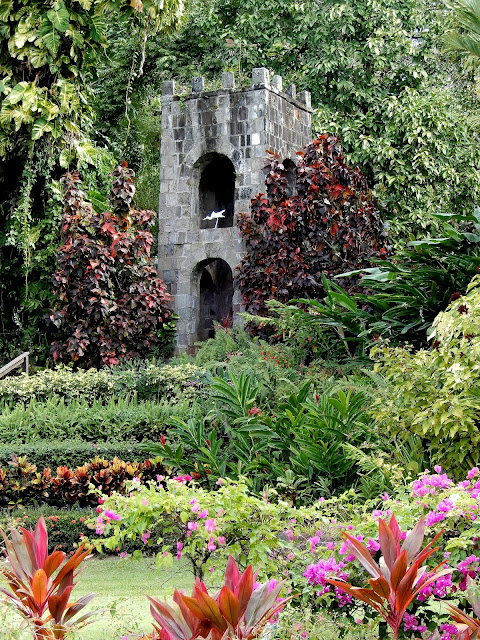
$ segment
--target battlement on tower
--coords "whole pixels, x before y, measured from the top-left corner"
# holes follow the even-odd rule
[[[295,105],[311,112],[311,94],[307,91],[302,91],[297,94],[296,88],[295,84],[291,84],[283,91],[283,78],[279,75],[275,75],[270,79],[270,75],[267,68],[260,68],[252,70],[252,83],[250,87],[246,88],[236,87],[234,72],[226,72],[221,75],[222,85],[222,89],[211,91],[205,91],[205,82],[203,76],[193,77],[191,85],[191,94],[184,94],[176,95],[175,80],[170,80],[162,82],[162,95],[164,98],[179,99],[190,99],[199,97],[199,93],[205,98],[213,97],[219,95],[225,95],[226,92],[243,92],[254,91],[260,89],[267,89]]]

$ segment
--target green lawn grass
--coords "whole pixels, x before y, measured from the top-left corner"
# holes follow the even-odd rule
[[[122,560],[118,558],[93,558],[85,563],[85,568],[80,575],[73,594],[77,597],[93,592],[99,595],[90,603],[88,610],[105,609],[94,623],[86,627],[75,636],[76,640],[119,640],[130,633],[151,632],[152,628],[148,602],[145,595],[159,596],[163,599],[170,599],[175,588],[185,588],[189,593],[193,584],[193,576],[188,570],[188,565],[184,563],[175,563],[171,569],[157,570],[153,558],[144,558],[140,561],[133,559]],[[18,632],[20,620],[3,610],[0,614],[0,640],[12,640],[18,638],[31,638],[31,634],[22,635]]]

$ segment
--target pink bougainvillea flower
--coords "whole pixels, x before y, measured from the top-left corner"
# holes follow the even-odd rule
[[[320,537],[318,536],[314,536],[310,538],[309,538],[308,542],[310,543],[310,551],[314,552],[316,548],[316,546],[320,541]]]
[[[370,552],[375,553],[380,549],[380,545],[376,540],[369,538],[366,546],[367,548]]]
[[[105,518],[109,519],[110,520],[115,520],[117,521],[121,519],[121,517],[120,515],[115,513],[114,511],[107,509],[104,513]]]
[[[176,544],[177,550],[177,559],[180,559],[182,555],[183,543],[181,542],[177,542],[177,546]]]
[[[205,528],[208,533],[213,533],[216,529],[216,524],[214,519],[212,518],[208,519],[207,519],[204,524]]]
[[[212,537],[211,537],[207,546],[208,550],[211,552],[213,552],[216,548],[216,546],[214,542],[214,538]]]

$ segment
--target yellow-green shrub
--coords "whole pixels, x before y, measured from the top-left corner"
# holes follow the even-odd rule
[[[0,379],[0,399],[16,402],[28,402],[33,399],[45,400],[53,395],[63,397],[68,401],[72,399],[82,399],[90,404],[95,399],[106,399],[116,395],[123,395],[136,393],[139,399],[158,398],[170,398],[193,399],[197,390],[193,384],[200,369],[193,364],[167,365],[160,365],[153,362],[141,362],[112,369],[93,369],[72,371],[69,367],[61,366],[53,370],[43,370],[31,376],[24,375]]]
[[[480,276],[475,276],[469,286],[465,296],[456,296],[445,312],[440,313],[434,321],[430,335],[432,346],[430,350],[411,351],[406,348],[378,346],[371,350],[371,357],[376,361],[375,370],[387,380],[388,385],[373,407],[372,414],[391,434],[401,437],[414,433],[422,437],[431,449],[434,459],[457,474],[460,470],[479,462],[480,424]]]

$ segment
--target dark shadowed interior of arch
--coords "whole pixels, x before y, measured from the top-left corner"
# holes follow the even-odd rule
[[[285,159],[282,163],[285,169],[285,173],[287,181],[287,192],[288,196],[292,196],[297,194],[296,182],[297,178],[297,168],[295,162],[290,159]]]
[[[224,218],[218,218],[218,228],[232,227],[234,214],[235,174],[233,163],[225,156],[217,154],[212,154],[204,167],[200,177],[199,188],[199,196],[200,228],[211,228],[215,227],[215,219],[211,220],[204,220],[205,217],[210,216],[212,212],[218,212],[224,209]]]
[[[215,259],[204,266],[200,273],[200,295],[198,333],[198,339],[202,341],[215,336],[214,322],[222,322],[227,319],[231,319],[233,314],[233,280],[232,271],[228,263],[221,259]]]

